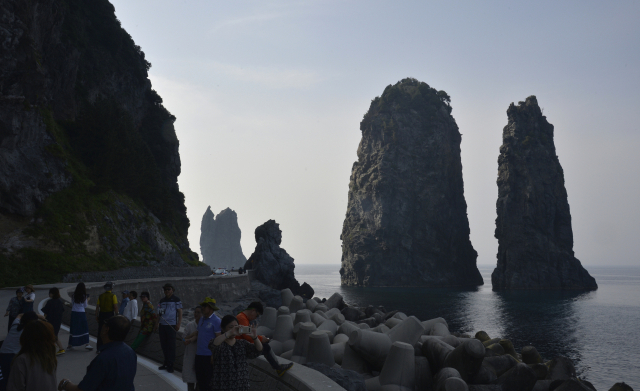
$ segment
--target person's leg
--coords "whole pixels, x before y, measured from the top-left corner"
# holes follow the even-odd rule
[[[264,343],[262,353],[271,366],[274,370],[280,369],[280,364],[271,349],[268,343]]]
[[[134,351],[139,347],[146,338],[147,336],[141,333],[140,332],[132,344],[131,347]]]
[[[17,318],[10,316],[9,317],[9,321],[8,325],[7,334],[10,330],[11,326],[15,320]]]
[[[197,386],[199,391],[210,391],[210,384],[212,373],[211,356],[196,355],[195,362],[195,370],[196,374]]]
[[[168,326],[162,325],[160,325],[158,329],[159,336],[161,347],[161,349],[163,353],[163,363],[162,367],[166,367],[162,369],[165,369],[167,366],[167,359],[168,355],[167,348],[167,339],[168,329],[167,331]]]
[[[174,371],[173,370],[176,354],[176,339],[177,333],[173,326],[168,326],[169,332],[168,330],[167,343],[167,366],[170,371]]]

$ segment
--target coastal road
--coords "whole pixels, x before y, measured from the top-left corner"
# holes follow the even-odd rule
[[[139,355],[136,376],[134,382],[136,390],[143,391],[160,391],[187,390],[186,383],[183,383],[179,371],[172,374],[156,370],[160,364],[140,356]],[[91,336],[91,345],[95,347],[90,352],[84,348],[76,348],[58,357],[57,379],[66,378],[77,384],[81,381],[86,372],[86,368],[96,355],[95,350],[96,339]],[[48,290],[54,286],[59,288],[76,285],[75,284],[35,285],[36,297],[34,308],[42,308],[48,298]],[[0,309],[3,316],[11,298],[15,296],[15,288],[0,289]],[[0,341],[6,338],[8,317],[0,317]],[[68,327],[63,325],[58,335],[66,349],[69,336]]]

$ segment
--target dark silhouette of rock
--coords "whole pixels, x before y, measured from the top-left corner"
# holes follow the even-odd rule
[[[597,289],[596,281],[582,266],[579,260],[575,258],[573,250],[573,237],[570,212],[564,181],[564,173],[557,156],[554,141],[554,128],[543,115],[535,96],[531,96],[516,106],[512,103],[507,111],[508,123],[503,130],[503,144],[500,149],[497,185],[499,190],[495,236],[499,242],[497,266],[492,275],[493,290],[516,289]]]
[[[221,267],[230,269],[234,267],[237,268],[243,267],[247,260],[242,251],[240,242],[241,238],[241,231],[238,225],[236,212],[228,208],[220,212],[215,218],[209,206],[203,216],[201,226],[200,247],[204,262],[212,268]]]
[[[343,245],[341,279],[342,285],[371,286],[467,286],[484,284],[476,265],[477,254],[470,243],[466,201],[464,195],[460,149],[461,135],[451,113],[448,95],[414,79],[404,79],[393,86],[389,85],[380,97],[375,98],[360,125],[362,137],[358,150],[358,161],[354,163],[349,186],[348,206],[341,236]]]
[[[255,237],[257,244],[254,252],[247,261],[245,265],[245,270],[253,270],[255,274],[255,278],[271,288],[280,290],[290,288],[294,295],[298,295],[308,299],[313,297],[314,292],[310,285],[305,282],[302,287],[295,278],[294,271],[294,259],[280,246],[282,239],[282,232],[279,228],[279,225],[274,220],[270,220],[255,229]]]

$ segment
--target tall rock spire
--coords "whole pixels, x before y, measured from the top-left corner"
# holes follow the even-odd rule
[[[349,187],[348,206],[341,237],[343,244],[341,279],[343,285],[374,286],[467,286],[484,284],[476,265],[477,252],[472,247],[469,237],[470,232],[464,195],[460,150],[461,136],[455,121],[451,115],[450,98],[444,91],[437,91],[426,84],[409,78],[385,89],[381,97],[375,98],[360,125],[362,137],[358,150],[358,161],[354,163]]]
[[[493,290],[516,289],[597,289],[596,281],[582,266],[579,260],[574,257],[571,218],[566,189],[564,185],[564,173],[557,156],[554,141],[554,128],[542,114],[535,96],[531,96],[516,106],[512,103],[507,111],[508,123],[503,130],[503,144],[500,149],[497,185],[499,190],[495,236],[499,242],[497,266],[492,275]]]
[[[202,218],[201,227],[200,247],[204,262],[211,267],[236,268],[243,267],[247,257],[243,255],[240,242],[241,238],[241,231],[238,225],[236,212],[228,208],[222,210],[214,220],[214,215],[209,206]]]

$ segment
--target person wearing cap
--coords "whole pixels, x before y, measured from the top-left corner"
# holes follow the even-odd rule
[[[176,350],[176,337],[182,322],[182,303],[180,299],[174,295],[174,287],[169,282],[163,286],[165,297],[160,300],[158,306],[158,317],[156,326],[159,331],[160,342],[164,357],[164,364],[157,369],[161,370],[167,370],[169,373],[173,373],[173,368],[175,360]]]
[[[13,324],[13,323],[19,314],[23,312],[22,310],[23,304],[23,292],[21,288],[16,289],[16,296],[11,298],[4,317],[9,317],[8,326],[8,332]]]
[[[141,324],[138,336],[136,338],[131,347],[134,351],[153,333],[155,326],[157,318],[154,308],[150,300],[150,293],[145,291],[140,294],[140,297],[143,304],[142,309],[140,313],[140,318]]]
[[[207,296],[200,305],[202,308],[202,316],[199,321],[197,330],[184,339],[197,342],[197,347],[195,361],[195,368],[197,384],[200,391],[207,391],[211,390],[210,385],[212,374],[211,358],[212,354],[208,343],[221,334],[221,319],[213,312],[220,309],[216,305],[216,300]]]
[[[285,364],[280,364],[271,349],[268,343],[269,343],[270,339],[262,335],[258,337],[262,343],[263,347],[262,353],[273,369],[277,372],[278,376],[281,376],[294,365],[293,363]],[[251,322],[255,321],[258,317],[262,315],[264,310],[261,302],[256,301],[249,304],[249,306],[243,311],[238,314],[236,318],[239,326],[251,326]],[[241,334],[235,337],[238,339],[244,339],[253,344],[253,340],[249,334]]]
[[[119,313],[123,315],[124,315],[127,305],[130,301],[129,295],[129,291],[127,290],[125,290],[121,292],[122,296],[122,300],[119,307]]]
[[[117,296],[112,292],[113,286],[113,282],[107,282],[104,286],[105,292],[99,296],[95,312],[98,325],[98,335],[100,336],[105,321],[114,316],[119,314],[118,303]],[[99,353],[102,342],[101,338],[97,338],[97,345],[98,349],[95,353]]]

